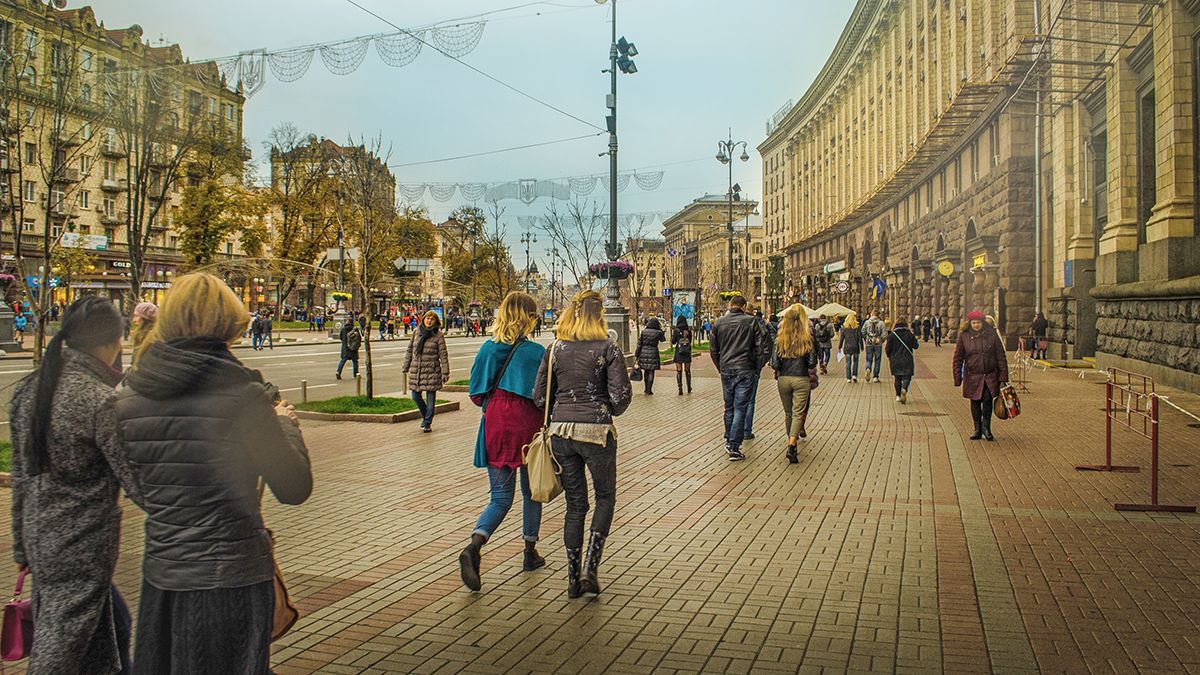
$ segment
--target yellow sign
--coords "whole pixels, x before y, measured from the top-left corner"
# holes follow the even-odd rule
[[[988,263],[988,259],[987,252],[985,251],[980,253],[973,256],[972,261],[972,266],[976,268],[986,266]]]
[[[954,264],[948,260],[944,260],[937,264],[937,270],[942,276],[949,277],[954,273]]]

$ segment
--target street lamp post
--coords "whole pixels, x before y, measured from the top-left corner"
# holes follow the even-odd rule
[[[531,266],[530,259],[530,245],[537,242],[536,233],[531,233],[527,232],[522,234],[520,242],[525,245],[526,260],[525,271],[525,291],[528,295],[530,291],[530,286],[529,279]]]
[[[609,239],[606,249],[608,260],[613,263],[619,259],[621,252],[617,237],[617,212],[618,208],[617,189],[618,158],[617,115],[617,73],[634,74],[638,69],[632,58],[638,55],[637,47],[623,37],[618,39],[616,11],[617,0],[612,0],[611,25],[610,66],[606,71],[610,76],[611,87],[607,102],[609,113],[606,118],[607,129],[609,133],[609,148],[607,152],[610,160],[609,201]],[[610,276],[607,281],[605,307],[608,325],[619,337],[623,351],[628,351],[629,341],[627,313],[620,300],[619,280]],[[609,0],[594,0],[599,4],[605,4]]]
[[[728,180],[729,189],[727,194],[728,204],[728,218],[727,225],[729,241],[728,248],[729,271],[728,276],[729,290],[734,290],[734,242],[733,209],[734,201],[740,201],[740,185],[734,183],[732,177],[733,155],[740,145],[742,152],[739,159],[743,162],[749,161],[746,141],[733,141],[730,128],[729,139],[718,141],[718,152],[715,158],[723,164],[728,166],[729,173]]]

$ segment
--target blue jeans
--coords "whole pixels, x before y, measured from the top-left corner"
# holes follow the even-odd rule
[[[728,450],[739,450],[742,443],[745,431],[745,420],[757,374],[750,370],[734,370],[722,372],[721,377],[725,409],[724,416],[726,446]]]
[[[847,379],[855,378],[856,380],[859,369],[859,353],[852,354],[844,354],[844,358],[846,367],[846,375]]]
[[[818,348],[819,364],[826,367],[830,361],[831,351],[831,347],[827,346],[819,346]]]
[[[880,371],[882,359],[882,345],[866,345],[866,371],[871,374],[874,378],[878,378]]]
[[[352,363],[352,371],[354,376],[357,376],[359,372],[358,357],[357,351],[352,354],[343,353],[338,364],[336,371],[339,376],[341,374],[344,366],[348,361]]]
[[[416,404],[422,415],[423,421],[423,426],[429,426],[434,416],[436,391],[427,391],[423,392],[414,390],[412,393],[412,398]]]
[[[522,531],[524,540],[532,542],[538,541],[543,505],[531,499],[531,494],[527,471],[524,465],[518,469],[487,466],[491,501],[480,515],[473,533],[481,535],[486,539],[490,539],[508,513],[513,504],[518,472],[523,501],[522,516],[523,524]]]
[[[754,373],[754,380],[751,388],[750,399],[745,413],[744,430],[743,436],[752,435],[753,423],[755,411],[757,394],[761,377],[761,371]]]
[[[252,348],[256,350],[260,349],[263,343],[264,336],[261,334],[252,334]]]
[[[902,390],[906,391],[910,389],[912,378],[911,374],[906,376],[894,376],[894,389],[896,397],[900,396]]]

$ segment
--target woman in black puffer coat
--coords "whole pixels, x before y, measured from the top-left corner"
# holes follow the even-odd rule
[[[651,396],[655,373],[661,366],[661,361],[658,344],[667,340],[658,318],[651,318],[639,335],[636,356],[639,368],[644,372],[644,393]]]

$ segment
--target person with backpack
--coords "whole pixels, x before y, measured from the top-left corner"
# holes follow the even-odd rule
[[[336,379],[342,379],[342,370],[347,361],[351,361],[353,374],[356,378],[359,373],[359,361],[358,354],[362,341],[362,334],[354,320],[350,317],[341,328],[340,335],[341,349],[340,360],[335,375]]]
[[[14,341],[21,343],[28,325],[28,321],[26,317],[23,313],[17,313],[14,318]]]
[[[868,319],[862,324],[861,332],[866,354],[866,361],[864,375],[865,381],[878,383],[882,360],[883,345],[887,335],[887,329],[879,314],[878,310],[872,309]]]
[[[686,374],[687,394],[692,392],[691,364],[692,360],[692,332],[685,317],[679,315],[671,334],[671,341],[674,351],[673,361],[676,366],[678,394],[684,396],[684,379]]]
[[[915,373],[915,351],[920,347],[916,336],[908,327],[903,318],[897,320],[896,324],[890,332],[887,338],[884,350],[889,360],[890,369],[893,376],[896,401],[902,404],[906,404],[911,381]]]
[[[839,336],[838,350],[844,355],[847,383],[858,383],[859,360],[862,344],[862,334],[855,315],[849,315],[845,321]]]
[[[818,346],[819,365],[821,374],[827,374],[827,369],[831,354],[833,340],[835,331],[827,316],[820,316],[813,329],[813,337]]]
[[[261,313],[256,312],[253,316],[250,328],[252,343],[252,349],[258,351],[262,349],[263,337],[263,319]]]

